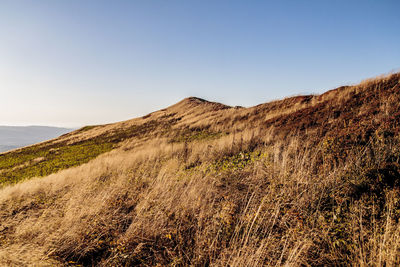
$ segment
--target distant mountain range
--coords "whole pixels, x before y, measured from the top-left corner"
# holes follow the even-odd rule
[[[72,131],[73,129],[55,127],[39,126],[0,126],[0,152],[2,152],[29,145],[41,142],[46,140],[55,138],[61,135]]]

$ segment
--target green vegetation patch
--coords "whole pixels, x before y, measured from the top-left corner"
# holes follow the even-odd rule
[[[222,158],[222,159],[215,162],[211,165],[211,170],[218,172],[221,171],[235,171],[244,169],[246,166],[259,160],[268,157],[268,154],[260,151],[254,151],[250,152],[246,151],[243,151],[239,153],[232,156],[226,156]]]
[[[110,151],[114,146],[114,144],[110,142],[97,142],[92,140],[89,140],[70,145],[66,144],[51,148],[38,145],[27,148],[22,150],[0,155],[0,184],[9,184],[16,183],[22,180],[37,176],[45,176],[60,170],[80,165],[87,162],[101,154]]]
[[[183,133],[176,137],[171,140],[171,142],[178,142],[176,143],[188,142],[206,140],[217,139],[225,135],[226,135],[226,133],[220,132],[213,132],[208,130],[202,129],[204,130],[194,130],[188,129],[183,132]]]
[[[147,136],[153,134],[158,130],[168,130],[178,119],[171,119],[167,118],[159,121],[153,120],[140,125],[135,125],[125,128],[117,128],[91,139],[78,142],[73,144],[69,144],[62,142],[56,144],[48,143],[40,144],[18,150],[0,155],[0,185],[12,184],[34,177],[46,176],[64,169],[81,165],[88,162],[92,159],[103,153],[110,151],[123,141],[130,138]],[[87,131],[99,126],[85,126],[76,132]]]

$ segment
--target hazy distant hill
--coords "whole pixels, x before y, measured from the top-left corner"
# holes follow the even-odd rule
[[[72,129],[62,128],[57,127],[37,126],[29,126],[25,127],[21,126],[0,126],[0,152],[2,152],[13,149],[33,144],[57,137],[68,132],[72,131]]]

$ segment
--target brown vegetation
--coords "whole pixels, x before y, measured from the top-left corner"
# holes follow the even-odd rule
[[[50,149],[96,140],[105,140],[113,144],[112,150],[80,166],[61,171],[42,178],[34,178],[17,184],[4,186],[0,192],[0,265],[133,266],[254,266],[269,265],[320,266],[324,265],[395,266],[400,265],[400,108],[400,73],[364,82],[359,85],[338,88],[321,95],[294,97],[249,108],[234,108],[196,98],[188,98],[175,105],[140,118],[115,124],[87,127],[44,144]],[[26,165],[44,164],[47,159],[35,157]]]

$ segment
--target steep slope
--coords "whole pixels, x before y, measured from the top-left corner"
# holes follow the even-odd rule
[[[63,135],[58,138],[7,153],[0,154],[0,184],[6,184],[15,183],[25,179],[37,176],[45,176],[58,171],[85,163],[101,154],[121,146],[125,141],[129,140],[136,145],[149,139],[163,136],[176,135],[175,131],[171,129],[183,118],[189,120],[194,117],[224,109],[229,109],[224,105],[210,102],[192,97],[184,100],[166,109],[152,113],[142,118],[106,125],[90,126],[84,127],[76,131]],[[179,126],[177,130],[179,133]]]
[[[394,266],[400,264],[400,132],[400,74],[394,74],[352,86],[341,87],[321,95],[297,96],[248,108],[232,107],[195,98],[188,98],[172,106],[140,118],[114,124],[86,127],[56,139],[0,156],[0,176],[4,185],[0,192],[0,264],[16,265],[153,266],[197,266],[316,265],[380,265]],[[35,176],[47,176],[22,181]]]

